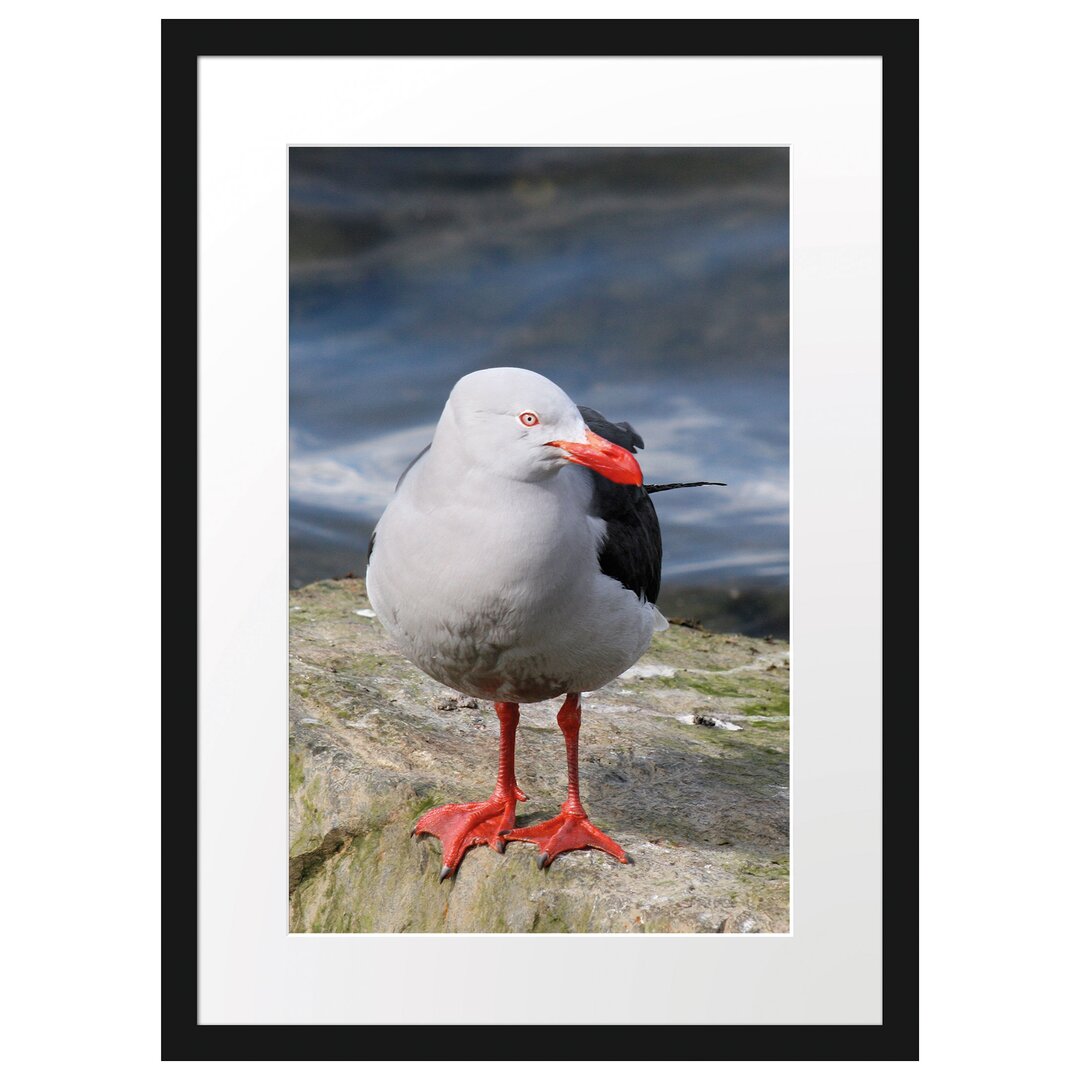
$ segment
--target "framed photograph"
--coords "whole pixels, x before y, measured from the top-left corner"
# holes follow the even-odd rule
[[[641,53],[603,55],[603,24],[575,24],[575,53],[543,49],[559,22],[489,24],[492,42],[529,29],[537,54],[475,53],[472,23],[379,23],[377,53],[366,21],[164,21],[163,26],[164,359],[167,432],[178,451],[169,465],[166,592],[172,609],[196,596],[198,636],[169,631],[164,726],[163,1056],[168,1059],[352,1059],[361,1025],[365,1059],[448,1058],[447,1048],[403,1049],[400,1026],[484,1026],[463,1057],[516,1058],[536,1015],[550,1026],[680,1028],[680,1052],[661,1040],[595,1039],[595,1059],[714,1059],[721,1027],[724,1059],[913,1059],[917,1056],[914,645],[909,638],[915,506],[898,458],[916,412],[917,21],[622,22]],[[715,42],[722,53],[680,55],[686,41]],[[318,1026],[320,1054],[290,1036]]]

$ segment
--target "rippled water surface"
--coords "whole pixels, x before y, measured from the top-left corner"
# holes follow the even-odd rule
[[[577,402],[634,425],[646,442],[640,458],[647,481],[724,480],[729,486],[654,495],[665,538],[663,610],[719,627],[786,634],[788,562],[788,170],[786,150],[769,148],[671,149],[432,149],[296,148],[290,158],[291,575],[293,584],[363,570],[367,538],[406,463],[427,443],[452,384],[471,369],[505,365],[531,368],[554,380]]]

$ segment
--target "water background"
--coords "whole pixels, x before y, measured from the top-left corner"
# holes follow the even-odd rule
[[[771,148],[669,149],[422,149],[294,148],[290,154],[291,585],[364,571],[367,540],[404,467],[429,440],[446,398],[458,377],[480,367],[524,366],[550,377],[577,402],[634,425],[646,442],[640,459],[647,483],[723,479],[729,487],[666,492],[653,495],[664,537],[664,583],[659,604],[668,616],[695,618],[716,629],[788,636],[788,151]]]

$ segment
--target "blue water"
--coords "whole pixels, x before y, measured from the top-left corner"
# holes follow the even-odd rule
[[[363,571],[367,538],[405,465],[427,441],[455,379],[476,368],[507,365],[531,368],[553,379],[577,402],[634,425],[647,445],[640,458],[647,482],[725,480],[729,486],[654,495],[665,539],[663,610],[733,629],[785,632],[788,561],[788,165],[783,149],[418,149],[304,148],[290,151],[291,583]]]

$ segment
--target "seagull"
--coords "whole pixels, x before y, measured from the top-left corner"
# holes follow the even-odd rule
[[[627,864],[632,861],[622,847],[591,822],[580,798],[578,752],[582,694],[599,689],[632,666],[667,622],[656,606],[661,570],[661,534],[649,492],[704,483],[646,486],[635,454],[645,443],[629,423],[612,423],[590,407],[578,407],[556,384],[538,373],[518,368],[490,368],[469,373],[454,385],[429,445],[408,465],[370,539],[366,584],[373,609],[398,649],[428,676],[461,693],[493,702],[501,730],[495,789],[487,800],[441,806],[422,815],[412,833],[439,838],[443,855],[440,881],[454,874],[470,847],[486,844],[502,854],[508,841],[536,844],[541,869],[563,852],[594,847]],[[515,777],[515,740],[521,705],[563,697],[557,720],[566,744],[567,796],[556,816],[527,828],[516,828],[516,805],[527,799]]]

